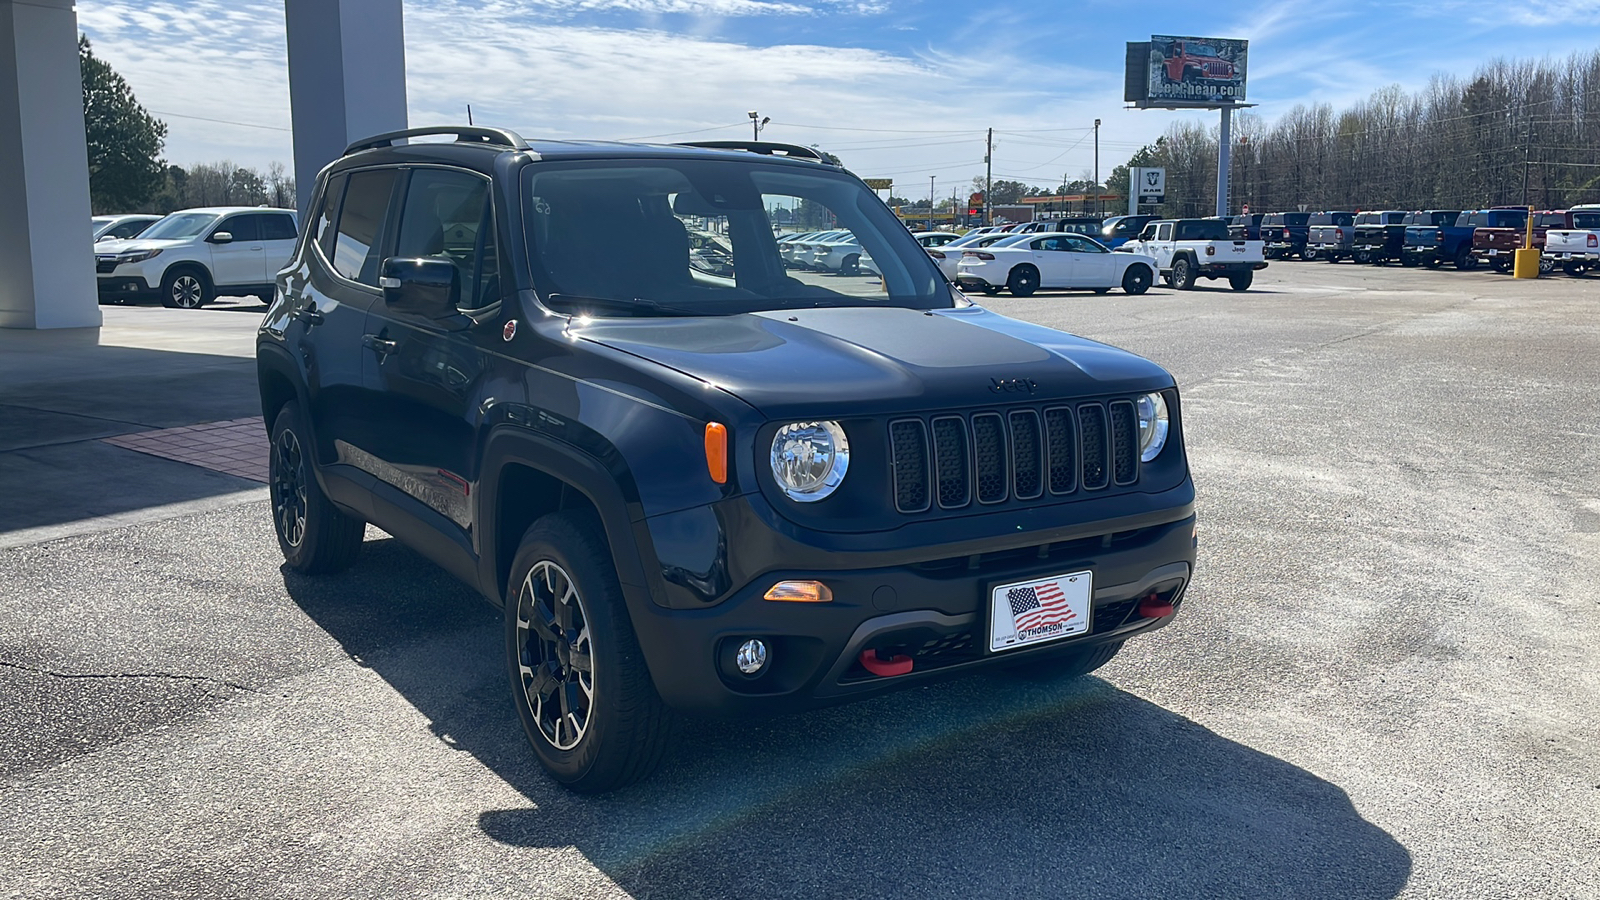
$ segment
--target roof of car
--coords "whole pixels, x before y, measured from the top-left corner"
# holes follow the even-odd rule
[[[295,210],[279,208],[240,206],[221,206],[217,207],[202,207],[177,210],[171,214],[188,214],[192,213],[213,214],[217,215],[241,212],[280,213],[294,214]]]
[[[689,144],[657,144],[591,140],[528,139],[516,144],[473,140],[429,141],[362,148],[362,144],[382,140],[382,135],[365,142],[358,142],[334,164],[336,170],[380,163],[443,161],[488,173],[502,154],[526,154],[529,160],[678,158],[727,159],[731,155],[780,165],[822,167],[839,171],[839,167],[794,153],[786,156],[772,150],[816,152],[807,148],[762,142],[727,142],[730,146],[700,146]],[[744,146],[755,147],[754,151],[740,148]]]

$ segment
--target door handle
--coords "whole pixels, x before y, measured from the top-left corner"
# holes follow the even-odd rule
[[[314,303],[297,310],[290,315],[290,318],[297,319],[304,322],[308,327],[323,324],[325,320],[323,313],[317,310]]]
[[[364,334],[362,341],[364,346],[378,353],[381,358],[398,351],[398,341],[385,339],[375,334]]]

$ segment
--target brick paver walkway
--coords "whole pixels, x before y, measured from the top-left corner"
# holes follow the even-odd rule
[[[269,445],[262,418],[258,416],[232,420],[122,435],[101,439],[106,443],[154,456],[170,459],[264,483],[268,482],[268,457]]]

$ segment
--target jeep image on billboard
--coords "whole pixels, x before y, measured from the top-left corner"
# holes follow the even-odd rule
[[[1151,104],[1166,102],[1191,103],[1204,102],[1237,103],[1245,100],[1248,41],[1231,39],[1161,36],[1151,37],[1148,94]]]

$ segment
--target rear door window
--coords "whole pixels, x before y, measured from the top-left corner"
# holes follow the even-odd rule
[[[258,215],[261,231],[261,240],[267,241],[288,240],[293,240],[297,237],[297,233],[293,217],[280,213]]]

